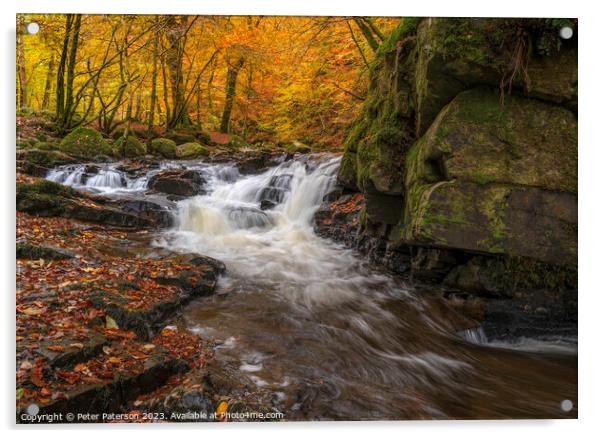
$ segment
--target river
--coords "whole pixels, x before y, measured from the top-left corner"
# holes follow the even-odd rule
[[[255,386],[274,393],[274,406],[290,420],[323,420],[541,418],[572,418],[576,417],[577,371],[576,339],[547,340],[517,339],[510,343],[487,339],[479,329],[458,333],[452,327],[445,303],[420,284],[410,284],[370,265],[354,251],[315,235],[312,220],[325,195],[334,187],[340,157],[329,156],[288,160],[258,175],[241,176],[233,164],[163,162],[162,168],[184,166],[198,170],[207,181],[207,194],[175,202],[164,200],[175,216],[175,226],[153,236],[152,246],[179,252],[200,253],[224,261],[228,272],[220,279],[216,295],[196,300],[186,307],[176,323],[179,327],[218,341],[214,360],[223,366],[234,367]],[[108,196],[148,197],[145,184],[152,173],[132,179],[111,164],[82,184],[80,165],[53,170],[47,178]],[[571,400],[575,407],[568,413],[561,409],[562,400]],[[263,201],[274,207],[264,211],[259,208]]]

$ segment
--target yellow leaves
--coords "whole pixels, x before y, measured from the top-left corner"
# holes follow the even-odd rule
[[[165,327],[161,332],[161,336],[168,337],[173,335],[177,332],[175,330],[169,327]]]
[[[121,359],[117,357],[113,356],[112,356],[108,358],[108,362],[112,364],[119,364],[121,363]]]
[[[119,329],[119,327],[115,320],[111,317],[108,315],[106,315],[106,328],[111,329]]]
[[[43,314],[44,310],[39,308],[33,307],[27,307],[29,308],[25,308],[21,309],[17,308],[18,311],[28,316],[38,316]]]
[[[225,401],[221,401],[218,405],[216,411],[216,417],[221,421],[225,421],[226,419],[225,413],[226,415],[228,408],[228,403]]]

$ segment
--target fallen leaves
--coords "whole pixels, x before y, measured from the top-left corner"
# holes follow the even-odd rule
[[[197,336],[168,328],[149,341],[139,343],[134,332],[120,327],[115,318],[108,315],[104,307],[92,299],[100,290],[105,304],[114,304],[127,311],[143,311],[164,302],[178,302],[183,291],[180,274],[185,273],[187,287],[196,287],[202,280],[203,267],[171,263],[160,260],[115,257],[96,248],[125,238],[125,232],[91,226],[70,219],[34,217],[18,212],[17,241],[35,245],[54,246],[72,251],[76,257],[62,260],[17,260],[17,302],[16,313],[17,371],[17,406],[26,406],[31,403],[43,404],[66,398],[81,385],[99,385],[110,384],[122,376],[136,376],[145,371],[145,363],[152,357],[173,357],[187,361],[190,368],[203,366],[210,354]],[[96,349],[87,347],[99,335],[110,344]],[[77,363],[70,362],[80,355]]]
[[[105,318],[106,323],[106,327],[109,329],[119,329],[119,327],[115,320],[111,317],[108,315],[106,315]]]

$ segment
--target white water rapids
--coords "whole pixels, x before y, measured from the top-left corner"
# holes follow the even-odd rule
[[[176,226],[155,236],[153,246],[178,252],[203,254],[223,261],[227,268],[215,295],[197,300],[186,307],[177,325],[219,342],[214,359],[222,368],[235,369],[260,389],[272,392],[274,408],[286,413],[286,419],[496,418],[509,416],[520,417],[535,412],[558,413],[558,393],[572,393],[575,355],[539,356],[533,353],[490,347],[483,332],[471,329],[457,335],[451,322],[454,311],[428,295],[428,291],[417,291],[395,278],[374,269],[352,251],[316,235],[313,229],[313,216],[335,184],[340,157],[304,157],[285,162],[258,175],[240,176],[234,164],[168,163],[135,178],[128,176],[111,164],[89,173],[84,165],[59,168],[47,175],[49,179],[99,193],[146,196],[146,183],[151,176],[162,168],[181,167],[198,170],[206,181],[207,194],[180,200],[175,209]]]
[[[386,277],[375,275],[367,277],[356,268],[359,262],[351,252],[317,237],[313,230],[313,217],[324,197],[333,188],[340,158],[332,158],[321,162],[289,161],[259,175],[245,177],[233,182],[225,181],[217,171],[211,174],[210,183],[212,190],[209,195],[191,198],[178,203],[178,226],[157,244],[179,251],[203,253],[224,261],[230,273],[266,284],[270,284],[289,299],[304,301],[308,306],[313,302],[335,303],[353,297],[373,284],[386,281]],[[279,202],[273,209],[262,211],[258,206],[266,199]]]

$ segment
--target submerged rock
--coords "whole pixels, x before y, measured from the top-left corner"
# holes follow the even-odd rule
[[[206,182],[204,178],[196,171],[191,170],[169,169],[160,172],[149,179],[148,186],[149,189],[168,194],[187,197],[205,193],[203,187]]]

